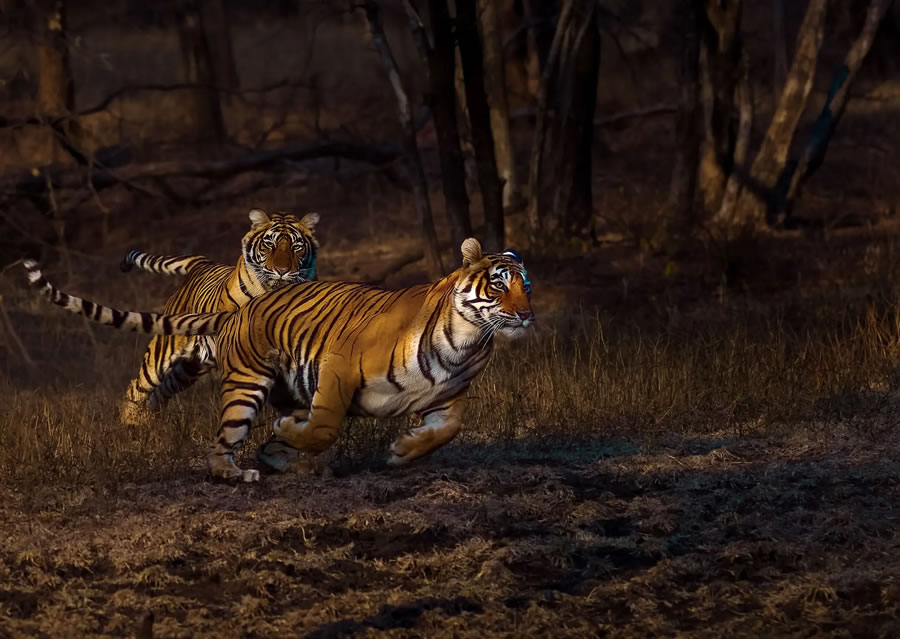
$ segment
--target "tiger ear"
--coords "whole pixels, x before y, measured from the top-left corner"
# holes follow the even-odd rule
[[[469,268],[481,261],[483,257],[482,249],[479,241],[474,238],[468,238],[461,244],[462,261],[463,267]]]
[[[249,213],[249,218],[251,222],[251,228],[254,229],[269,223],[270,219],[267,213],[260,209],[252,209]]]
[[[300,221],[300,225],[305,227],[311,232],[313,232],[320,219],[320,216],[318,212],[310,212],[303,217]]]
[[[517,263],[522,264],[523,262],[521,255],[513,249],[506,249],[502,254],[513,258]]]

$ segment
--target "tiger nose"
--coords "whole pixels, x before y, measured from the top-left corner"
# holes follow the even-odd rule
[[[274,266],[273,269],[278,275],[282,275],[286,274],[289,270],[289,267],[285,266]]]
[[[534,320],[534,312],[529,309],[526,310],[518,310],[516,313],[518,317],[522,320]]]

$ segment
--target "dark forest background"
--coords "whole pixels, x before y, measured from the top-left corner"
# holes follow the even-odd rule
[[[424,267],[432,276],[456,262],[440,252],[474,232],[492,249],[510,242],[544,254],[616,241],[656,256],[714,256],[712,267],[731,274],[744,255],[759,250],[759,236],[781,229],[855,227],[894,215],[898,199],[894,149],[900,92],[900,10],[888,1],[820,0],[811,2],[522,0],[345,2],[306,0],[250,3],[222,0],[133,1],[3,0],[0,67],[0,220],[5,263],[34,251],[52,259],[58,249],[101,245],[119,232],[165,219],[195,217],[211,224],[255,194],[276,209],[307,207],[291,186],[337,181],[336,195],[365,183],[409,204],[405,226],[423,240],[397,263],[425,257]],[[333,217],[360,207],[344,198],[311,198]],[[286,189],[281,200],[265,189]]]

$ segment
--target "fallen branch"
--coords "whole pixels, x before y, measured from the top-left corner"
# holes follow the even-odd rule
[[[240,173],[263,169],[283,161],[300,161],[331,157],[336,157],[386,167],[402,156],[402,149],[396,145],[363,145],[347,142],[328,141],[315,144],[254,151],[240,157],[223,160],[174,160],[144,163],[123,167],[115,170],[96,165],[89,171],[85,168],[77,169],[42,169],[12,177],[0,178],[0,191],[32,194],[49,188],[62,189],[77,189],[89,186],[98,191],[118,184],[142,179],[176,177],[194,177],[212,179],[226,178]]]
[[[22,118],[8,118],[0,115],[0,128],[13,128],[28,125],[59,125],[67,120],[78,118],[104,111],[116,100],[126,95],[147,92],[172,92],[202,89],[229,95],[241,96],[253,93],[264,93],[283,88],[311,88],[306,84],[284,79],[269,85],[255,88],[241,89],[213,86],[207,84],[192,82],[165,84],[152,84],[132,85],[121,87],[110,93],[94,105],[83,110],[52,118],[44,116],[34,116]]]

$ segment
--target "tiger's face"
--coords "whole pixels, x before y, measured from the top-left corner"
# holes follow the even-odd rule
[[[259,209],[250,210],[251,229],[244,237],[242,243],[242,251],[246,267],[268,291],[290,284],[310,281],[316,279],[316,263],[318,244],[313,232],[319,218],[318,213],[309,213],[301,219],[292,214],[276,213],[270,215]]]
[[[480,243],[472,237],[462,244],[463,272],[455,287],[455,308],[470,322],[491,334],[499,333],[512,338],[522,337],[534,323],[535,319],[531,306],[531,284],[521,258],[513,249],[500,253],[482,253]]]

